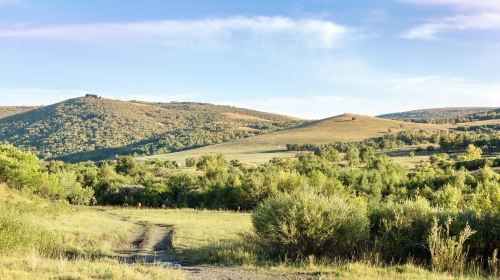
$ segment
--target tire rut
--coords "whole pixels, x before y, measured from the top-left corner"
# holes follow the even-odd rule
[[[137,226],[137,230],[131,233],[125,246],[116,250],[116,256],[119,260],[130,264],[139,263],[143,263],[152,265],[169,266],[175,265],[173,266],[189,273],[192,279],[196,280],[200,279],[223,280],[260,280],[283,279],[289,280],[302,279],[318,279],[318,277],[309,275],[293,274],[284,274],[245,269],[234,267],[194,266],[189,264],[177,265],[173,241],[174,230],[173,226],[162,224],[155,224],[144,222],[134,222],[125,217],[113,214],[106,211],[104,212],[114,218],[133,223]]]
[[[115,256],[121,261],[129,263],[146,263],[151,264],[172,261],[175,255],[172,242],[173,236],[173,226],[161,224],[154,224],[146,222],[134,222],[125,217],[106,212],[106,214],[111,216],[114,218],[130,222],[136,225],[137,227],[129,236],[124,245],[115,250]]]

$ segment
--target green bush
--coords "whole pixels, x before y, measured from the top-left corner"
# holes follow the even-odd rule
[[[500,250],[500,212],[483,211],[479,212],[471,210],[466,210],[457,214],[452,224],[451,229],[454,234],[458,234],[462,230],[468,225],[477,232],[469,238],[466,243],[469,249],[470,256],[481,259],[484,261],[491,257],[495,250]]]
[[[437,210],[431,207],[428,201],[422,198],[412,201],[407,201],[403,203],[387,203],[376,206],[370,213],[371,231],[374,247],[373,249],[381,254],[387,261],[404,261],[410,257],[414,257],[422,259],[428,259],[429,255],[426,246],[426,237],[432,225],[433,220],[437,214]]]
[[[325,197],[310,193],[288,194],[282,193],[263,201],[255,210],[252,217],[256,244],[262,254],[274,258],[289,258],[298,259],[312,256],[321,257],[354,256],[363,245],[368,235],[368,227],[369,223],[365,209],[359,205],[353,205],[338,197]]]

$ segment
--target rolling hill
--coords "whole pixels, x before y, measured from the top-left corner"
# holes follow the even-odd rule
[[[462,117],[468,115],[487,112],[496,108],[497,107],[448,107],[446,108],[442,108],[424,109],[402,112],[386,114],[377,116],[377,117],[391,119],[430,119],[453,118]]]
[[[0,106],[0,118],[8,117],[9,116],[14,115],[32,110],[38,107],[30,106]]]
[[[226,106],[198,103],[152,103],[136,101],[122,101],[103,98],[93,95],[88,95],[80,98],[71,99],[55,104],[38,108],[22,113],[0,119],[0,141],[9,142],[24,149],[33,151],[41,157],[60,159],[69,161],[112,159],[116,154],[150,154],[175,151],[257,135],[295,126],[304,122],[291,117]]]
[[[144,160],[155,158],[175,160],[182,164],[187,157],[197,157],[205,154],[216,153],[222,153],[226,155],[228,159],[237,159],[243,162],[250,163],[258,163],[267,161],[275,157],[293,157],[296,153],[286,151],[286,144],[325,144],[337,142],[354,142],[382,136],[390,131],[395,132],[403,130],[416,129],[421,129],[431,131],[446,130],[449,126],[445,125],[425,124],[413,123],[367,116],[350,114],[344,114],[338,116],[304,124],[299,126],[268,134],[255,136],[220,144],[203,147],[186,151],[141,158]]]

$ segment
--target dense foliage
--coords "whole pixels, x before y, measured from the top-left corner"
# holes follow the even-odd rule
[[[366,214],[366,206],[353,203],[349,203],[343,199],[335,196],[322,196],[309,192],[291,194],[283,193],[267,199],[256,208],[252,216],[252,220],[255,230],[257,246],[271,257],[277,257],[304,258],[312,255],[322,257],[326,256],[333,257],[342,257],[354,255],[361,249],[368,236],[369,221]]]
[[[88,160],[99,160],[112,158],[116,155],[149,154],[170,152],[237,139],[290,127],[302,123],[289,117],[226,106],[195,103],[159,103],[127,102],[90,96],[73,99],[49,106],[39,108],[23,113],[0,119],[0,141],[6,141],[18,147],[34,152],[42,158],[56,158],[72,162]]]
[[[452,124],[473,122],[478,121],[491,120],[495,120],[500,118],[500,107],[499,109],[484,111],[480,111],[475,113],[462,115],[442,117],[438,118],[429,118],[431,117],[423,118],[401,118],[402,120],[411,122],[422,123],[446,124]]]
[[[431,132],[423,130],[405,130],[395,133],[388,133],[381,137],[366,140],[358,142],[339,142],[328,144],[286,144],[287,151],[310,151],[318,155],[328,150],[335,150],[341,152],[346,152],[350,148],[355,147],[359,149],[364,149],[368,148],[376,150],[389,149],[411,145],[437,143],[439,143],[442,134],[446,135],[446,132]]]
[[[5,183],[14,188],[26,192],[36,194],[45,198],[56,200],[66,200],[75,204],[88,204],[94,201],[94,192],[91,187],[85,185],[84,181],[79,181],[75,172],[67,169],[63,169],[50,173],[42,169],[42,164],[38,158],[33,154],[28,152],[23,152],[9,145],[0,145],[0,183]]]
[[[343,142],[339,142],[328,144],[286,144],[287,151],[308,151],[324,157],[325,153],[331,154],[332,157],[339,157],[334,153],[347,153],[350,149],[354,148],[358,149],[361,157],[365,156],[366,153],[372,154],[377,150],[384,150],[404,147],[410,145],[431,144],[426,147],[427,152],[435,152],[436,148],[434,144],[439,144],[439,148],[444,152],[449,153],[458,153],[465,152],[456,158],[460,161],[469,161],[479,159],[482,153],[495,154],[500,152],[500,133],[498,130],[476,131],[465,132],[457,131],[448,132],[444,131],[431,133],[423,130],[406,130],[395,133],[389,133],[381,137],[358,142],[353,142],[349,143]],[[424,148],[418,147],[415,152],[423,152]],[[476,151],[469,151],[474,148]]]
[[[393,119],[401,119],[416,122],[442,123],[455,122],[463,122],[475,120],[492,119],[487,117],[491,115],[495,108],[485,107],[454,107],[450,108],[444,108],[428,109],[416,110],[405,112],[393,113],[381,115],[378,117]]]

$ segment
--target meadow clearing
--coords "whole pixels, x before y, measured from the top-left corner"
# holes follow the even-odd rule
[[[243,163],[254,165],[262,164],[276,157],[285,158],[293,158],[298,152],[287,151],[286,144],[327,144],[337,142],[354,142],[383,136],[389,132],[395,133],[399,131],[410,130],[424,130],[429,132],[443,130],[447,130],[450,125],[420,124],[352,114],[344,114],[338,116],[322,120],[307,123],[301,126],[263,135],[260,135],[219,144],[202,147],[179,152],[148,156],[139,158],[139,160],[145,161],[153,159],[168,160],[173,160],[182,164],[185,162],[186,158],[197,157],[207,154],[224,154],[228,160],[237,160]]]

